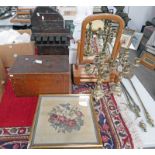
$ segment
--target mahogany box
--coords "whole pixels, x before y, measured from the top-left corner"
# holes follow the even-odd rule
[[[17,96],[37,96],[40,94],[69,94],[71,90],[71,85],[70,70],[69,59],[67,55],[36,55],[32,56],[28,55],[30,56],[18,56],[14,64],[10,69],[9,74],[16,97]]]

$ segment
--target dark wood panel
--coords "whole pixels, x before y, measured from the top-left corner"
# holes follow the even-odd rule
[[[19,74],[24,73],[22,74],[29,73],[27,74],[34,73],[59,73],[64,72],[62,73],[69,72],[69,57],[66,55],[38,55],[32,56],[28,55],[26,56],[21,56],[17,57],[17,58],[14,65],[11,68],[9,72],[9,74]],[[38,60],[42,62],[43,63],[36,63]]]

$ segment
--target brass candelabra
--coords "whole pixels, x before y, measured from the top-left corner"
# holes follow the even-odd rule
[[[129,58],[129,50],[127,49],[124,50],[120,52],[120,53],[115,60],[111,57],[110,48],[111,45],[113,40],[116,35],[116,31],[113,31],[112,27],[112,23],[108,21],[104,21],[104,30],[98,29],[95,36],[95,34],[90,32],[92,29],[92,23],[90,24],[87,35],[87,39],[89,42],[87,46],[86,45],[87,56],[92,56],[90,55],[95,54],[95,58],[94,59],[93,64],[86,64],[85,66],[85,70],[87,74],[95,74],[97,80],[94,88],[92,91],[92,95],[97,101],[104,97],[105,93],[102,87],[103,82],[108,81],[109,81],[110,75],[113,72],[117,73],[118,76],[115,84],[111,88],[114,94],[121,95],[122,91],[122,85],[124,90],[123,91],[126,97],[128,104],[128,108],[135,113],[136,117],[140,117],[140,113],[141,111],[139,106],[135,103],[133,98],[132,97],[128,92],[121,82],[122,78],[126,78],[130,80],[131,85],[134,89],[135,93],[137,96],[141,104],[145,114],[147,121],[150,125],[154,126],[154,122],[138,94],[133,84],[132,83],[131,78],[133,75],[136,66],[137,67],[138,67],[140,62],[139,58],[134,58],[134,62],[130,62],[128,58]],[[92,49],[90,52],[91,45],[90,43],[93,38],[94,40],[94,37],[97,37],[97,39],[100,43],[102,48],[96,52],[92,52]],[[146,123],[142,120],[139,122],[139,126],[146,132],[147,131],[146,127],[147,127]]]
[[[97,101],[104,97],[105,93],[103,89],[103,82],[113,82],[111,89],[113,93],[120,96],[123,91],[126,98],[126,103],[131,111],[137,116],[135,117],[141,117],[141,111],[140,107],[134,100],[128,91],[122,84],[122,78],[128,78],[132,86],[131,78],[133,74],[135,69],[139,64],[140,60],[137,58],[134,59],[134,62],[130,62],[128,58],[129,58],[129,50],[125,49],[120,52],[120,40],[121,36],[124,26],[124,24],[121,18],[114,15],[106,14],[104,15],[95,15],[87,17],[83,22],[82,26],[81,39],[78,43],[78,52],[77,57],[78,63],[74,67],[74,81],[77,85],[83,82],[95,82],[95,86],[92,90],[92,95]],[[140,99],[139,100],[144,112],[148,123],[154,126],[154,122],[143,103]],[[146,124],[142,119],[139,123],[139,126],[146,132]],[[137,89],[133,89],[138,98],[141,98],[137,95],[136,90]]]

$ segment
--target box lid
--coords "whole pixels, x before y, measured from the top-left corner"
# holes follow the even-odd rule
[[[54,73],[69,72],[69,59],[67,55],[33,55],[33,56],[28,55],[26,56],[18,56],[14,64],[10,69],[9,74],[31,74],[48,73]]]

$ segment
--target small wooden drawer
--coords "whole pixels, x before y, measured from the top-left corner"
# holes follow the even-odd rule
[[[155,56],[149,53],[144,53],[143,56],[142,56],[140,61],[141,63],[142,64],[150,69],[154,70],[155,68]]]

